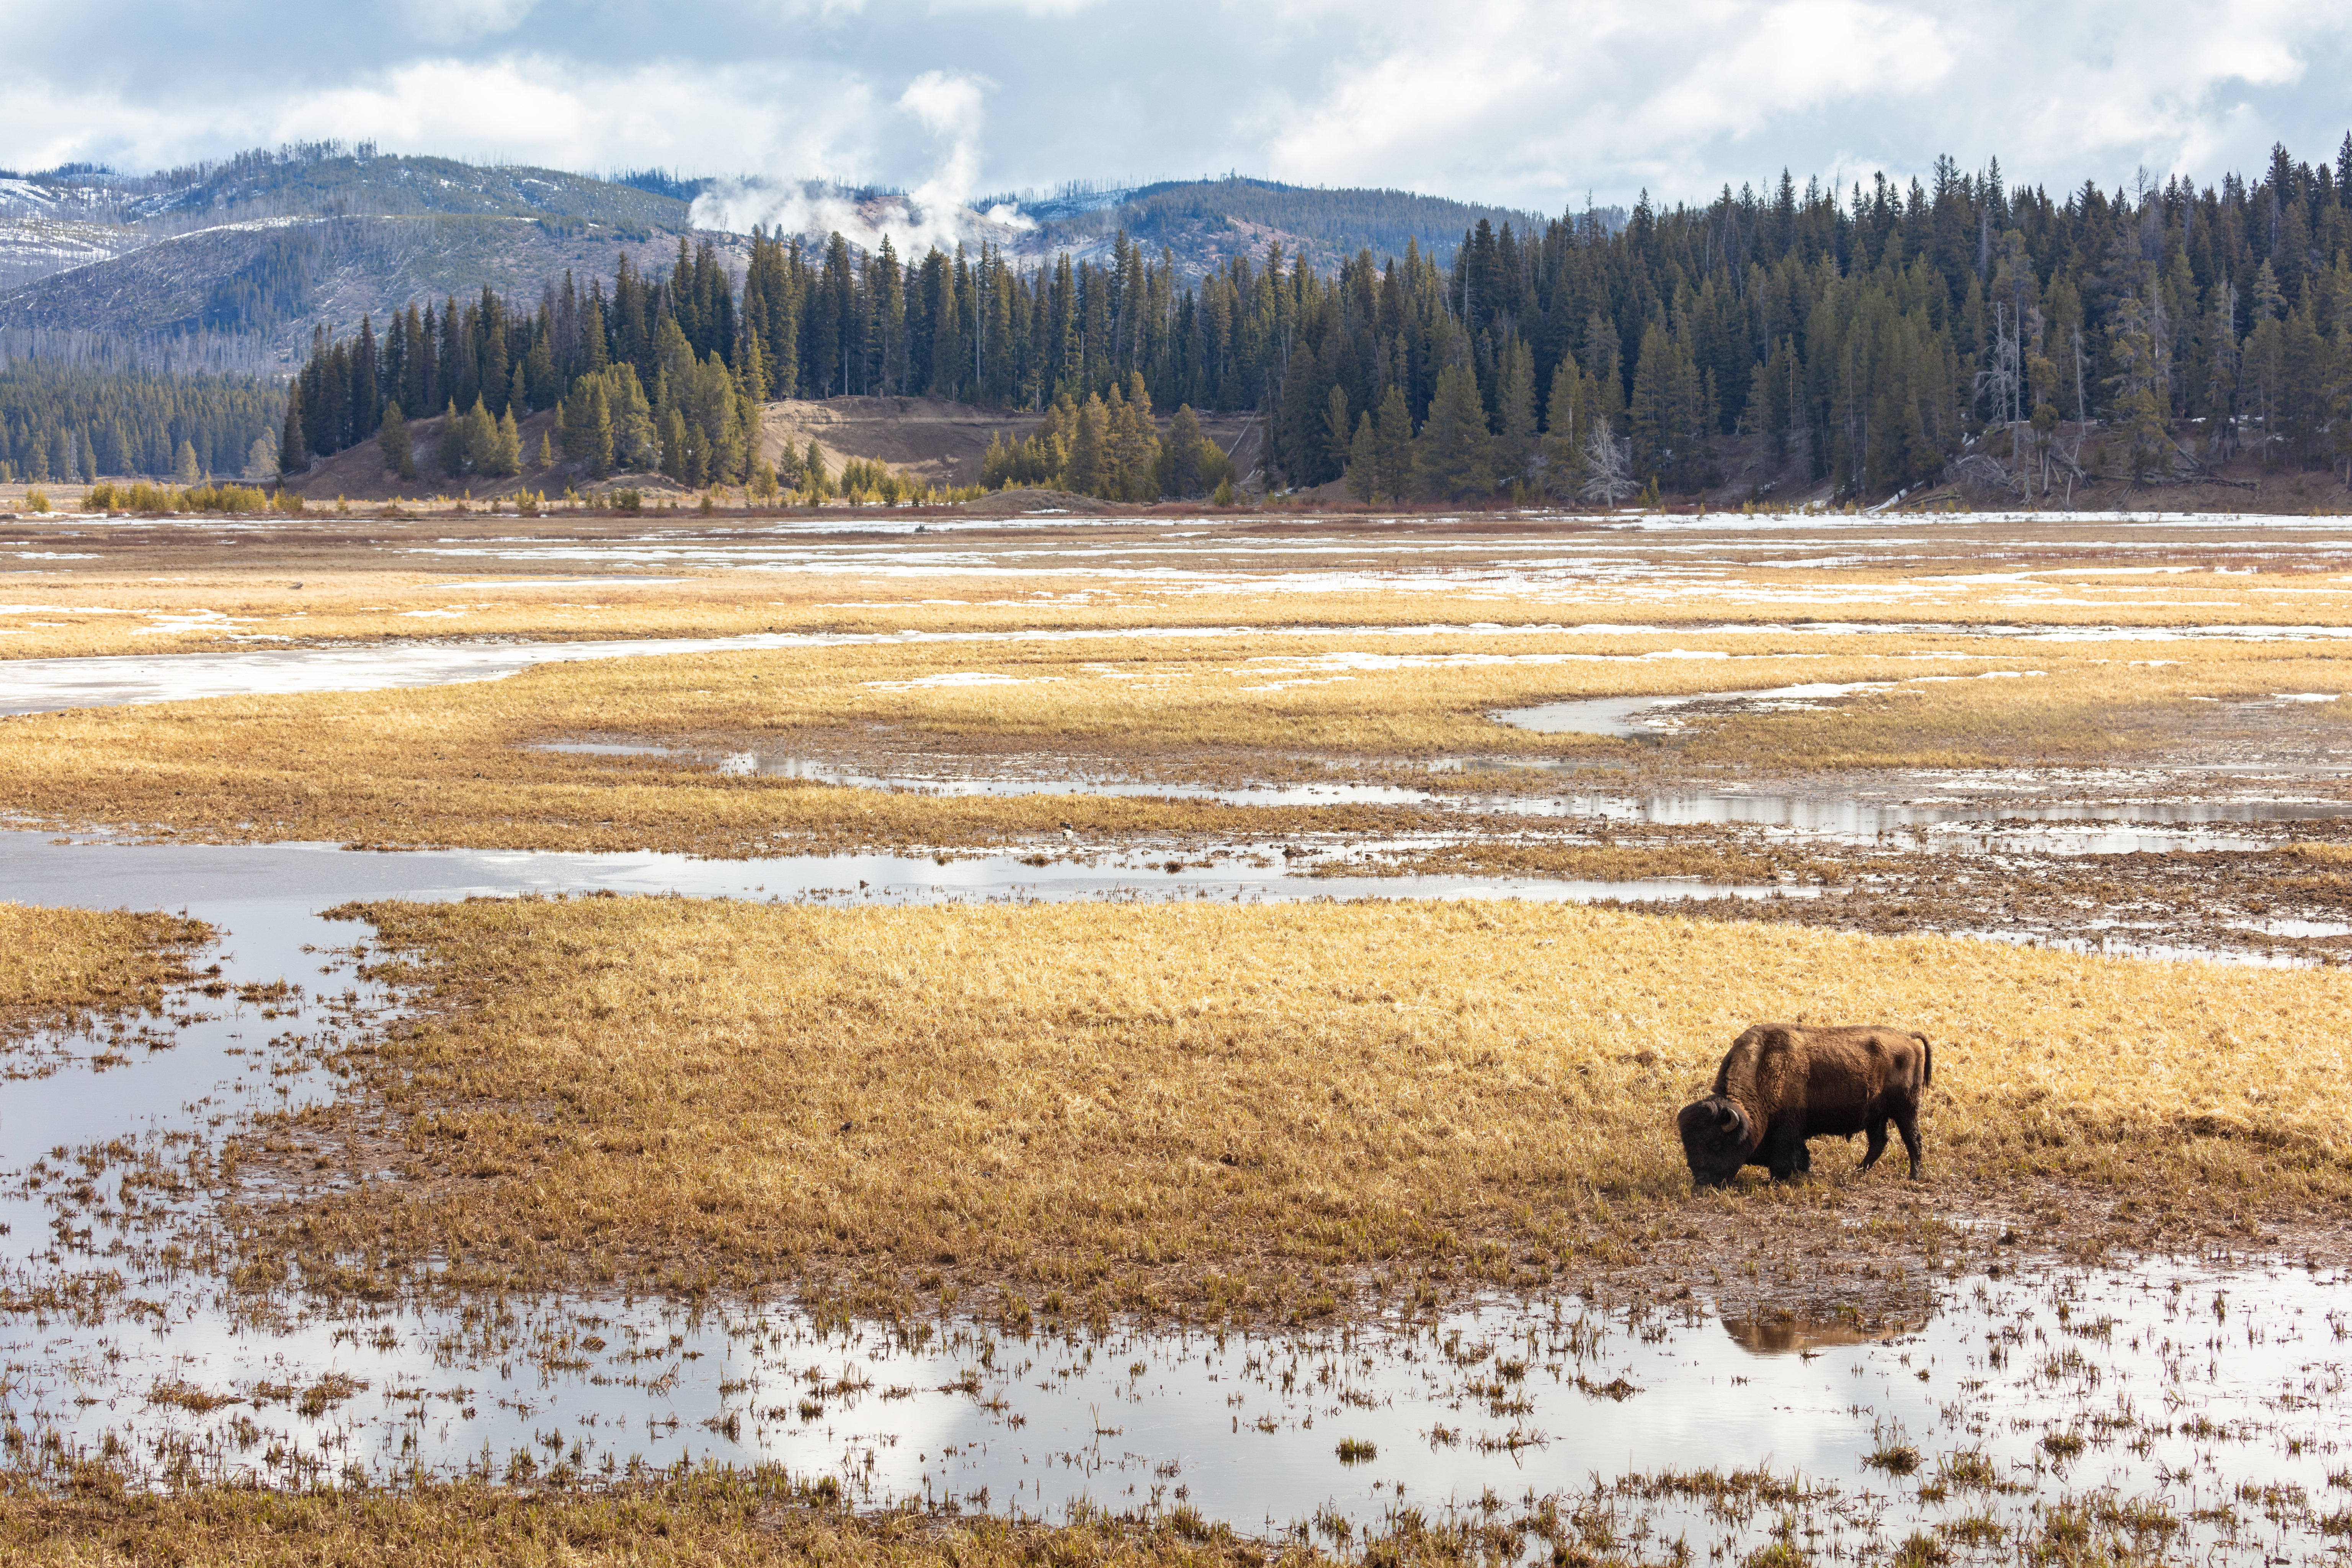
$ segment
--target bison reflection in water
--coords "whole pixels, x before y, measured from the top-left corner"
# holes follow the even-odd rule
[[[1776,1180],[1786,1180],[1811,1168],[1805,1142],[1811,1137],[1866,1134],[1868,1144],[1862,1169],[1868,1170],[1885,1151],[1890,1120],[1903,1138],[1914,1180],[1921,1174],[1921,1147],[1916,1117],[1921,1093],[1932,1080],[1932,1051],[1926,1035],[1881,1026],[1820,1027],[1769,1024],[1753,1026],[1735,1041],[1717,1073],[1711,1095],[1682,1109],[1676,1121],[1696,1187],[1727,1183],[1747,1164],[1765,1166]]]

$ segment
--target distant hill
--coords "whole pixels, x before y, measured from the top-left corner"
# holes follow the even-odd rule
[[[323,142],[244,153],[232,158],[136,176],[81,164],[29,175],[0,171],[0,216],[75,217],[161,234],[230,222],[291,216],[453,214],[528,217],[565,216],[622,227],[687,227],[688,201],[665,192],[542,167],[470,164],[448,159],[379,153],[373,144]]]
[[[1507,224],[1519,233],[1541,229],[1547,218],[1526,211],[1387,189],[1307,187],[1230,176],[1223,180],[1151,184],[1085,203],[1066,198],[1022,206],[1023,214],[1043,219],[1018,247],[1026,253],[1087,255],[1107,251],[1118,230],[1157,250],[1164,246],[1177,257],[1180,272],[1194,276],[1243,251],[1260,259],[1274,242],[1325,269],[1367,248],[1377,258],[1402,254],[1409,241],[1447,261],[1464,236],[1484,219],[1497,230]]]
[[[0,296],[0,329],[66,331],[135,339],[200,333],[255,339],[262,363],[289,370],[307,351],[314,322],[348,332],[366,312],[379,323],[408,302],[473,297],[485,286],[528,302],[570,268],[583,286],[590,278],[610,279],[623,252],[639,268],[667,266],[675,258],[677,236],[669,231],[503,216],[436,215],[261,219],[217,226],[153,241],[122,255],[47,276]]]
[[[30,174],[0,170],[0,332],[72,333],[137,342],[154,361],[162,342],[201,331],[215,344],[239,342],[238,363],[288,366],[306,349],[313,324],[348,332],[364,311],[380,319],[412,300],[478,293],[484,285],[528,300],[564,271],[609,278],[620,251],[644,265],[667,265],[680,236],[715,239],[740,272],[748,248],[740,231],[763,220],[820,245],[836,226],[868,245],[891,231],[910,257],[927,242],[991,244],[1027,266],[1105,257],[1121,229],[1151,251],[1169,250],[1181,277],[1195,278],[1244,254],[1261,264],[1274,246],[1327,270],[1360,249],[1400,255],[1410,240],[1443,262],[1477,222],[1539,228],[1541,216],[1401,191],[1311,188],[1236,177],[1115,189],[1073,184],[1054,191],[990,197],[949,213],[910,214],[907,196],[888,190],[691,178],[654,168],[597,177],[557,170],[383,153],[373,145],[323,142],[266,151],[137,176],[82,164]]]

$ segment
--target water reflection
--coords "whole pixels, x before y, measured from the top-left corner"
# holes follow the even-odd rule
[[[1566,1288],[1433,1311],[1402,1297],[1363,1299],[1360,1315],[1276,1333],[1139,1328],[1024,1291],[893,1323],[854,1322],[778,1300],[702,1310],[651,1300],[584,1298],[322,1306],[292,1290],[228,1292],[216,1254],[164,1248],[205,1234],[204,1183],[163,1183],[173,1166],[202,1175],[220,1133],[257,1112],[337,1094],[318,1059],[353,1031],[383,1027],[392,1000],[356,973],[365,927],[315,915],[325,898],[546,890],[552,881],[652,888],[676,858],[436,856],[362,856],[304,847],[145,848],[36,844],[0,842],[12,895],[44,902],[184,904],[223,927],[221,995],[174,994],[146,1044],[105,1034],[36,1041],[44,1076],[12,1085],[0,1119],[6,1294],[0,1297],[0,1418],[46,1467],[110,1451],[152,1478],[600,1477],[691,1459],[774,1462],[837,1479],[854,1500],[1055,1518],[1080,1502],[1143,1516],[1181,1507],[1252,1532],[1360,1533],[1403,1518],[1491,1514],[1490,1497],[1538,1529],[1600,1509],[1621,1537],[1761,1544],[1771,1514],[1726,1509],[1734,1471],[1802,1477],[1811,1523],[1847,1548],[1985,1511],[2009,1531],[2031,1530],[2046,1486],[2158,1499],[2181,1525],[2175,1545],[2220,1550],[2240,1541],[2224,1501],[2242,1484],[2326,1499],[2352,1368],[2341,1304],[2346,1278],[2313,1269],[2173,1267],[1939,1278],[1917,1275],[1822,1320],[1714,1313],[1706,1292],[1664,1308],[1609,1304]],[[1919,1492],[1869,1468],[1896,1432],[1937,1466],[1996,1483]],[[2329,1513],[2285,1510],[2267,1539],[2318,1544]],[[384,1175],[341,1163],[301,1178],[323,1185]]]
[[[1923,1329],[1930,1314],[1924,1312],[1894,1315],[1849,1310],[1845,1314],[1820,1319],[1784,1312],[1721,1319],[1722,1328],[1736,1344],[1756,1355],[1813,1354],[1825,1349],[1886,1342]]]

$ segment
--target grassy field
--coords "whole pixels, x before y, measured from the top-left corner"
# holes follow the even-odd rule
[[[249,1215],[253,1284],[295,1263],[311,1281],[380,1294],[446,1259],[445,1285],[847,1291],[874,1311],[930,1310],[982,1288],[1054,1320],[1123,1310],[1242,1320],[1333,1312],[1365,1278],[1444,1277],[1525,1286],[1614,1259],[1630,1242],[1748,1204],[1766,1217],[1792,1194],[1694,1197],[1669,1121],[1745,1024],[1762,1018],[1885,1022],[1926,1030],[1937,1042],[1924,1189],[1825,1143],[1801,1202],[1832,1205],[1885,1188],[1917,1211],[2064,1203],[2221,1232],[2305,1221],[2352,1201],[2352,1153],[2339,1117],[2352,975],[2092,959],[1952,938],[1882,939],[1509,904],[849,910],[594,898],[354,908],[380,927],[392,973],[425,986],[426,1020],[363,1065],[372,1100],[296,1125],[297,1159],[379,1141],[403,1179]]]
[[[1200,571],[1218,557],[1171,553],[1178,578],[1154,577],[1133,554],[1116,574],[1043,567],[978,575],[949,572],[877,576],[706,571],[688,564],[671,582],[577,581],[493,562],[480,574],[420,571],[357,547],[291,553],[279,570],[244,563],[267,542],[240,541],[240,564],[227,570],[186,541],[163,541],[152,564],[117,565],[114,556],[138,548],[108,541],[37,541],[75,560],[0,591],[0,659],[195,651],[271,644],[342,644],[456,637],[582,638],[730,636],[773,631],[899,632],[1204,626],[1573,626],[1589,621],[1772,623],[1803,620],[2126,626],[2342,624],[2352,616],[2352,582],[2328,574],[2191,571],[2156,576],[2085,566],[2018,576],[1843,567],[1799,574],[1664,559],[1650,571],[1582,578],[1414,579],[1426,563],[1407,554],[1387,563],[1378,537],[1365,541],[1369,570],[1357,581],[1327,581],[1315,551],[1285,559],[1278,534],[1231,573]],[[1158,539],[1114,541],[1148,558]],[[1017,542],[978,538],[976,551]],[[444,523],[414,542],[428,545]]]
[[[479,1563],[590,1568],[709,1568],[823,1563],[847,1568],[1209,1568],[1213,1565],[1326,1560],[1305,1546],[1287,1552],[1244,1545],[1188,1510],[1156,1528],[1092,1522],[1057,1527],[1017,1524],[983,1517],[950,1521],[905,1516],[860,1517],[844,1510],[829,1483],[815,1488],[772,1471],[709,1474],[593,1494],[448,1484],[397,1493],[324,1490],[297,1494],[223,1487],[174,1495],[124,1495],[110,1474],[93,1468],[79,1496],[0,1489],[0,1552],[9,1563],[48,1568],[97,1568],[167,1563],[192,1568],[390,1568]],[[1481,1541],[1462,1531],[1416,1539],[1437,1560],[1475,1560]]]
[[[1493,722],[1491,710],[1570,698],[1691,693],[1816,682],[1888,682],[1824,710],[1695,720],[1678,760],[1784,773],[1822,768],[2076,764],[2157,758],[2224,701],[2343,690],[2347,674],[2331,648],[2298,642],[2173,644],[2155,661],[2106,643],[2032,645],[1942,635],[1906,639],[1746,630],[1697,637],[1644,632],[1091,638],[1072,642],[887,644],[668,656],[543,667],[499,681],[374,692],[229,699],[36,715],[0,721],[0,794],[32,826],[112,826],[205,838],[581,849],[655,848],[739,857],[851,846],[982,847],[1045,836],[1361,834],[1410,827],[1401,814],[1305,807],[1283,811],[1070,795],[943,800],[771,777],[719,777],[703,760],[549,753],[533,744],[593,736],[824,759],[884,773],[967,752],[1173,781],[1328,779],[1402,766],[1437,787],[1486,788],[1477,778],[1416,772],[1441,756],[1491,756],[1654,766],[1658,752],[1594,735],[1542,735]],[[2343,705],[2324,702],[2297,720],[2330,731]]]
[[[159,1007],[167,988],[191,979],[190,955],[212,938],[204,922],[167,915],[34,907],[0,901],[0,1047],[41,1027],[79,1027],[106,1015],[148,1011]]]

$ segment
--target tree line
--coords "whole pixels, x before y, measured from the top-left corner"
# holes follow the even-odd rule
[[[901,260],[887,239],[872,251],[754,234],[741,285],[711,246],[680,244],[674,266],[549,288],[529,310],[494,295],[406,310],[384,331],[316,342],[289,405],[287,462],[367,439],[390,405],[498,420],[562,405],[566,451],[698,484],[747,478],[759,403],[783,396],[934,395],[991,406],[1056,411],[1054,430],[1003,449],[993,470],[1025,482],[1064,479],[1083,436],[1091,445],[1074,483],[1121,496],[1146,488],[1138,465],[1093,458],[1114,421],[1153,408],[1261,411],[1270,473],[1296,486],[1345,479],[1363,497],[1535,495],[1619,499],[1641,485],[1683,494],[1723,484],[1728,442],[1850,496],[1914,486],[1964,458],[2028,489],[2083,472],[2090,428],[2141,479],[2200,469],[2249,449],[2272,466],[2352,462],[2352,134],[2331,166],[2275,151],[2265,172],[2200,189],[2179,178],[2106,193],[2091,182],[2060,198],[1939,159],[1927,181],[1727,189],[1706,205],[1637,204],[1622,223],[1570,213],[1528,235],[1480,221],[1444,266],[1413,243],[1382,261],[1365,252],[1326,272],[1272,246],[1262,263],[1240,255],[1194,284],[1121,233],[1105,256],[1024,269],[991,247]],[[1171,483],[1194,483],[1190,450]]]
[[[274,430],[285,394],[280,384],[257,376],[172,374],[147,368],[100,369],[37,358],[19,358],[0,366],[0,481],[89,481],[104,475],[144,475],[194,484],[205,476],[265,476],[277,467]]]

